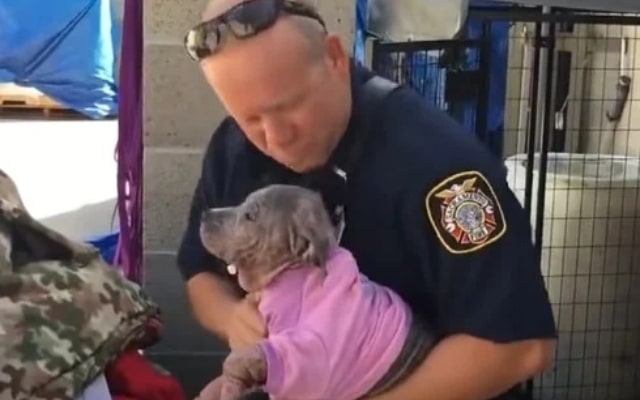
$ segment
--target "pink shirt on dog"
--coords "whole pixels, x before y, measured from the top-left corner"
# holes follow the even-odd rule
[[[286,270],[261,294],[260,311],[266,320],[269,336],[261,345],[266,355],[268,367],[265,389],[276,400],[354,400],[365,394],[383,377],[402,349],[411,321],[410,311],[401,298],[388,288],[375,284],[359,273],[355,259],[346,249],[338,248],[333,253],[327,265],[326,275],[317,267],[303,267]]]

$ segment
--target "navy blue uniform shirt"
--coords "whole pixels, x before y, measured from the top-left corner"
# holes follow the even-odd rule
[[[392,288],[441,335],[462,333],[499,342],[505,342],[536,338],[554,338],[556,334],[554,319],[539,266],[536,262],[528,217],[507,185],[505,167],[476,138],[410,88],[401,87],[388,96],[365,143],[365,147],[354,172],[348,175],[345,187],[339,177],[329,172],[297,175],[263,155],[246,140],[237,125],[227,118],[215,132],[204,157],[201,176],[195,191],[187,229],[179,250],[178,263],[185,279],[205,271],[227,276],[224,264],[206,252],[198,237],[200,217],[203,208],[237,205],[252,191],[272,182],[297,183],[318,188],[326,198],[328,207],[344,202],[346,227],[341,244],[353,252],[363,273],[373,280]],[[353,80],[354,111],[346,133],[331,159],[330,165],[341,166],[369,111],[359,106],[362,87],[372,72],[360,67],[354,67]]]

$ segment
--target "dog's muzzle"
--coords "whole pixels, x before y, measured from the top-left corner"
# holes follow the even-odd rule
[[[225,224],[227,224],[235,218],[235,208],[231,207],[227,207],[223,208],[215,208],[206,210],[202,213],[201,220],[202,232],[206,234],[214,234],[218,232]]]

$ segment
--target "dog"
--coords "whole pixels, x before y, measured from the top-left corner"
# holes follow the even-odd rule
[[[290,185],[271,185],[253,192],[239,206],[208,209],[202,215],[200,234],[205,249],[231,266],[230,272],[237,274],[238,283],[248,294],[260,299],[259,310],[267,323],[268,337],[256,346],[245,350],[231,352],[223,362],[223,375],[202,392],[200,400],[237,400],[257,390],[263,390],[276,399],[356,400],[382,393],[406,378],[423,360],[434,345],[434,336],[392,289],[372,282],[360,272],[353,254],[338,244],[337,234],[320,194],[302,187]]]

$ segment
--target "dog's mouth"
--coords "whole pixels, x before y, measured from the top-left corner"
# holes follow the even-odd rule
[[[203,245],[207,251],[229,263],[234,261],[228,259],[229,254],[226,250],[229,239],[228,235],[232,233],[231,225],[235,219],[235,210],[232,206],[225,208],[220,208],[208,209],[203,212],[201,216],[200,231],[200,238]]]
[[[217,232],[213,232],[206,226],[203,223],[200,227],[200,239],[202,243],[206,250],[217,257],[221,257],[220,250],[219,246],[214,245],[219,242],[218,236]]]

